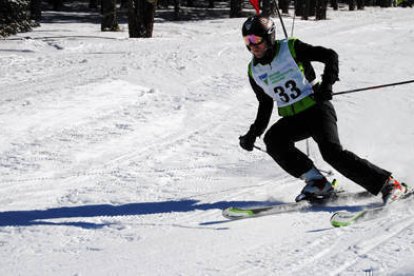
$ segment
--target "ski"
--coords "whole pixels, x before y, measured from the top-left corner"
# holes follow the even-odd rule
[[[351,225],[357,222],[365,221],[369,220],[374,219],[383,215],[384,211],[388,210],[394,201],[386,205],[381,204],[381,205],[374,206],[355,212],[341,211],[334,213],[330,219],[331,225],[335,227],[343,227]],[[406,199],[414,195],[414,189],[409,187],[409,191],[396,201],[395,202]]]
[[[305,200],[300,202],[296,202],[284,203],[278,205],[262,206],[253,207],[247,208],[235,207],[231,207],[227,208],[222,211],[222,215],[226,218],[231,219],[239,219],[250,218],[269,215],[284,213],[294,212],[307,207],[311,204]]]
[[[222,215],[226,218],[234,220],[237,219],[253,218],[258,217],[278,214],[294,212],[306,210],[313,207],[318,206],[323,206],[329,203],[341,200],[364,198],[373,196],[367,191],[352,193],[338,192],[332,197],[325,199],[303,200],[296,202],[291,202],[272,205],[264,206],[258,206],[245,208],[243,207],[231,207],[227,208],[222,211]]]

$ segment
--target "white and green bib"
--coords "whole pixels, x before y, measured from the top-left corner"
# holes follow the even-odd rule
[[[277,42],[279,47],[278,52],[270,64],[266,64],[264,65],[259,63],[254,65],[252,61],[249,65],[249,74],[264,91],[268,95],[277,102],[279,116],[291,116],[301,112],[307,109],[315,104],[315,100],[311,96],[313,93],[312,85],[308,82],[301,69],[295,61],[293,56],[295,55],[293,47],[294,40],[282,40]]]

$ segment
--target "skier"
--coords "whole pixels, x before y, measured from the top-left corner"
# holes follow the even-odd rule
[[[409,189],[393,178],[390,172],[375,165],[349,151],[343,149],[338,136],[336,112],[331,102],[332,96],[332,85],[338,80],[338,56],[335,51],[323,47],[310,45],[296,39],[275,40],[275,24],[270,18],[256,14],[245,21],[242,28],[242,34],[246,46],[253,56],[248,66],[248,75],[251,86],[259,103],[256,118],[247,133],[239,138],[240,146],[247,151],[252,151],[257,137],[261,136],[268,126],[275,101],[277,102],[278,113],[281,117],[266,133],[263,140],[266,146],[268,154],[287,172],[294,177],[304,180],[305,185],[301,193],[296,200],[318,198],[328,198],[333,195],[334,191],[332,184],[314,165],[312,161],[303,153],[294,146],[295,142],[311,137],[316,141],[323,159],[342,174],[375,195],[381,193],[384,204],[399,198]],[[315,72],[310,61],[316,61],[324,63],[324,69],[321,82],[317,83]]]

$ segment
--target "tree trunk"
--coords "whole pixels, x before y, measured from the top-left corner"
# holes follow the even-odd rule
[[[374,2],[376,1],[373,0],[366,0],[364,3],[365,6],[374,6]]]
[[[364,0],[356,0],[357,8],[359,10],[364,10],[364,6],[365,6]]]
[[[128,6],[128,0],[120,0],[120,8],[122,9],[126,9]]]
[[[31,20],[40,21],[41,19],[41,0],[31,0],[30,3],[30,18]]]
[[[279,8],[281,9],[282,13],[287,14],[289,13],[289,0],[279,0]]]
[[[275,16],[275,8],[276,8],[274,3],[273,1],[275,0],[263,0],[262,3],[262,14],[266,16]]]
[[[128,20],[129,34],[130,38],[148,38],[152,37],[156,4],[156,0],[151,3],[145,0],[128,0]]]
[[[102,14],[101,27],[101,31],[119,31],[119,28],[117,20],[116,9],[116,0],[102,0],[101,7]]]
[[[354,11],[355,9],[355,0],[349,0],[349,9],[350,11]]]
[[[309,19],[310,9],[310,0],[305,0],[300,2],[302,2],[302,20],[307,20]]]
[[[298,16],[302,16],[303,14],[303,4],[304,0],[297,0],[294,2],[295,8],[295,15]]]
[[[240,0],[230,0],[230,18],[242,17],[242,1]]]
[[[316,5],[316,20],[326,20],[327,6],[327,0],[317,0]]]
[[[179,20],[180,16],[180,0],[174,0],[174,18],[175,20]]]
[[[209,8],[214,8],[215,4],[214,5],[215,0],[209,0]]]
[[[383,7],[391,7],[392,4],[390,3],[393,1],[389,0],[381,0],[380,2],[380,6]]]
[[[333,10],[337,11],[338,9],[338,0],[331,0],[331,5],[333,9]]]
[[[309,16],[314,16],[316,15],[316,11],[317,1],[319,0],[310,0],[309,11]]]
[[[50,0],[48,1],[52,6],[52,8],[54,11],[58,11],[62,10],[64,5],[63,4],[63,0]]]
[[[94,10],[98,9],[98,0],[89,0],[89,7],[90,9],[94,9]]]

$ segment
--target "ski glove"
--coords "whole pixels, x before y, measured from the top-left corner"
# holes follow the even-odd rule
[[[315,96],[314,96],[316,101],[319,102],[327,101],[332,100],[333,94],[332,88],[332,84],[323,81],[319,84],[318,84],[315,90]]]
[[[240,145],[244,150],[251,151],[253,150],[255,141],[256,141],[256,137],[253,133],[249,131],[244,136],[240,136],[239,139],[239,143]]]

